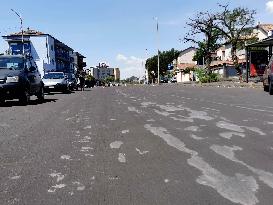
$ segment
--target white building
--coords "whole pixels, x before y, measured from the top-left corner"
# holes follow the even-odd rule
[[[193,72],[189,73],[186,73],[184,72],[186,68],[189,68],[196,67],[197,63],[197,61],[193,61],[193,58],[197,50],[197,49],[193,47],[189,47],[181,52],[178,57],[175,63],[174,63],[176,66],[175,71],[176,69],[176,78],[178,83],[181,82],[188,82],[192,80],[193,78]]]
[[[94,78],[98,80],[103,80],[107,78],[108,77],[114,77],[116,81],[120,79],[120,73],[119,68],[111,68],[105,63],[99,63],[99,66],[95,67],[97,68],[91,67],[91,73]]]
[[[73,54],[73,49],[72,49],[63,43],[48,34],[37,31],[28,29],[24,33],[24,51],[27,55],[28,52],[34,59],[37,65],[42,77],[43,77],[44,73],[51,71],[59,71],[67,73],[74,73],[74,69],[73,58],[71,58],[72,52]],[[17,54],[22,54],[23,52],[22,39],[21,32],[12,34],[3,37],[8,43],[9,48],[8,49],[9,53],[16,55]]]

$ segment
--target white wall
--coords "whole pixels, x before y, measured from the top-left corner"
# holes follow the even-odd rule
[[[42,77],[44,76],[44,73],[52,70],[56,70],[55,52],[54,49],[54,39],[49,36],[31,36],[30,39],[31,43],[31,47],[32,55],[34,59],[35,60]],[[51,50],[51,46],[53,46],[53,50]],[[53,63],[54,60],[54,65]]]
[[[187,52],[185,54],[184,52],[179,55],[178,58],[178,64],[182,64],[186,63],[191,64],[196,64],[197,62],[192,60],[194,55],[195,55],[195,51],[196,53],[195,49],[192,49]]]

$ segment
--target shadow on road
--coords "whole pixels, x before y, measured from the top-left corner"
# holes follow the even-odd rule
[[[24,106],[26,105],[22,105],[19,101],[6,101],[4,104],[0,105],[0,107],[9,107],[20,106]],[[41,102],[38,100],[31,100],[28,105],[35,105],[44,104],[50,102],[55,102],[58,100],[56,99],[46,99],[42,102]]]

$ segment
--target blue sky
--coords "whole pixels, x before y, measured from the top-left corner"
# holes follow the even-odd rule
[[[185,26],[185,22],[197,12],[208,10],[214,11],[218,2],[225,3],[229,1],[215,0],[208,1],[200,0],[191,1],[187,0],[97,0],[79,0],[71,2],[67,0],[15,0],[1,2],[0,13],[0,35],[8,34],[19,30],[19,19],[10,11],[11,7],[21,13],[24,19],[24,26],[44,32],[52,35],[74,49],[87,57],[87,62],[88,66],[95,66],[100,62],[106,62],[113,67],[120,67],[122,78],[134,75],[139,76],[144,74],[144,70],[142,64],[147,55],[144,49],[148,49],[148,56],[156,55],[156,24],[152,17],[158,17],[159,21],[160,35],[160,50],[167,50],[172,48],[181,49],[187,48],[190,44],[184,44],[179,42],[179,38],[183,38],[188,29]],[[242,6],[257,10],[257,22],[266,23],[273,23],[273,1],[265,0],[230,0],[232,6]],[[7,44],[2,40],[0,40],[0,52],[5,50]]]

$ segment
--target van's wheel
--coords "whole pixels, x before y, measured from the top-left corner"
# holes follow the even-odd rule
[[[37,96],[39,102],[44,102],[45,98],[44,91],[44,87],[41,87],[39,93],[38,92]]]
[[[269,94],[272,95],[273,95],[273,84],[271,79],[269,82]]]
[[[30,100],[30,95],[28,90],[25,90],[22,94],[20,98],[19,99],[20,104],[24,105],[28,105]]]

